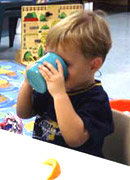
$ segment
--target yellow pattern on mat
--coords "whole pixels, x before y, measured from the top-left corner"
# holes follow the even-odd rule
[[[24,126],[25,129],[29,131],[33,131],[34,125],[34,121],[33,121],[26,123]]]

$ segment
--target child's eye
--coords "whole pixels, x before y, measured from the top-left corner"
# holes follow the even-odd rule
[[[70,63],[66,62],[65,62],[67,66],[70,66]]]
[[[71,64],[69,60],[66,60],[64,59],[65,64],[68,66],[72,65]]]

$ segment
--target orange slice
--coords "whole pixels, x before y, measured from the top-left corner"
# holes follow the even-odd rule
[[[58,177],[61,173],[61,169],[59,164],[57,160],[52,158],[53,159],[49,159],[44,162],[43,163],[43,164],[52,166],[53,170],[52,168],[52,171],[48,177],[47,180],[52,180]]]

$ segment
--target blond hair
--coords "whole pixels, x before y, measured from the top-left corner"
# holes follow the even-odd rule
[[[90,59],[96,57],[100,57],[104,60],[108,52],[111,47],[112,42],[110,32],[108,25],[104,19],[104,18],[99,15],[95,12],[85,10],[81,10],[81,11],[74,13],[71,15],[62,20],[53,27],[50,30],[46,40],[46,45],[50,47],[51,48],[56,49],[60,47],[65,47],[70,46],[76,48],[78,48],[85,58]]]

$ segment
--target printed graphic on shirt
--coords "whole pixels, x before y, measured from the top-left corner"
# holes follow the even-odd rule
[[[45,141],[54,141],[56,136],[61,136],[61,135],[57,122],[56,122],[52,120],[46,115],[45,116],[36,120],[34,128],[34,137],[40,139],[44,140]]]
[[[42,135],[42,139],[46,138],[45,139],[45,140],[49,140],[53,141],[54,140],[56,135],[59,136],[60,132],[58,126],[58,125],[55,121],[49,120],[50,121],[45,120],[43,121],[39,124],[41,126],[43,134]]]

